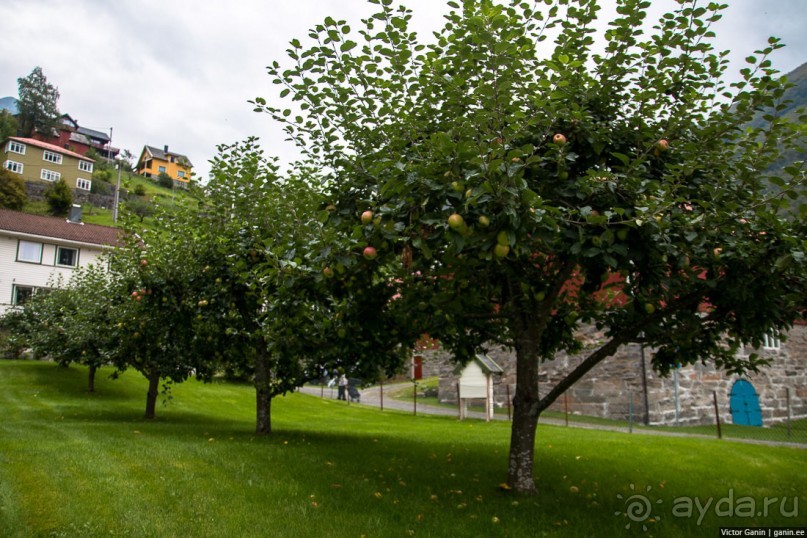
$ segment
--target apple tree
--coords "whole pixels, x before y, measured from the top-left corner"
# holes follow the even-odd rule
[[[130,233],[123,244],[116,248],[110,258],[109,270],[111,286],[108,323],[103,329],[107,331],[111,340],[110,359],[119,371],[132,368],[141,373],[148,381],[145,418],[151,419],[155,417],[161,381],[166,393],[172,383],[182,382],[193,376],[208,381],[216,371],[208,341],[195,324],[198,307],[198,290],[204,280],[204,269],[199,260],[188,247],[185,235],[176,235],[181,231],[168,225],[173,221],[170,214],[162,214],[163,225]],[[132,223],[126,223],[130,230],[134,230]]]
[[[200,314],[205,333],[216,341],[217,361],[222,368],[246,373],[254,382],[256,393],[256,433],[271,433],[271,400],[341,366],[357,378],[374,379],[383,370],[394,372],[406,356],[397,340],[375,336],[396,333],[395,316],[387,306],[396,289],[361,264],[364,259],[354,240],[337,235],[332,228],[324,226],[335,208],[323,202],[321,174],[303,165],[281,174],[275,159],[265,157],[255,137],[235,144],[219,146],[219,153],[212,161],[210,178],[201,191],[197,210],[187,213],[194,228],[193,240],[195,255],[204,262],[206,274],[215,275],[201,299],[205,305]]]
[[[51,283],[52,289],[37,294],[24,304],[20,314],[23,322],[19,329],[22,337],[35,354],[48,357],[65,366],[75,362],[88,366],[88,392],[94,392],[96,370],[110,361],[110,351],[114,345],[107,327],[110,319],[108,306],[112,300],[110,293],[112,287],[107,271],[98,264],[76,268],[67,283],[59,279]]]
[[[733,82],[728,80],[726,52],[715,50],[713,26],[725,5],[681,0],[655,23],[647,22],[647,0],[620,0],[609,21],[600,21],[600,2],[593,0],[451,2],[444,27],[423,44],[408,27],[412,12],[387,0],[370,0],[379,8],[355,33],[347,22],[328,18],[311,30],[308,43],[292,39],[286,63],[275,62],[267,69],[289,105],[283,108],[260,96],[253,104],[284,125],[289,137],[329,179],[330,227],[375,253],[362,266],[396,287],[398,304],[409,306],[402,321],[437,338],[462,361],[486,346],[502,344],[515,349],[517,377],[507,483],[517,492],[534,492],[533,463],[537,417],[579,378],[626,343],[641,342],[653,349],[653,367],[665,374],[674,364],[710,360],[729,372],[754,371],[765,363],[754,354],[740,359],[735,352],[742,344],[758,345],[766,333],[786,331],[805,304],[805,206],[800,208],[802,219],[786,219],[785,210],[804,187],[804,163],[787,166],[783,177],[771,177],[765,170],[784,150],[805,147],[805,128],[778,115],[787,81],[776,76],[771,57],[782,44],[775,37],[749,58]],[[585,353],[584,361],[555,386],[538,389],[539,366],[562,351],[581,352],[578,330],[586,324],[604,329],[607,339]],[[761,110],[765,121],[757,127],[747,123]],[[767,194],[768,181],[780,185],[775,194]],[[360,220],[365,210],[373,211],[373,221]]]

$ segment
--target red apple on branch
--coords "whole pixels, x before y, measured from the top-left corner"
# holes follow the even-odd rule
[[[376,258],[377,256],[377,251],[374,247],[370,246],[368,246],[364,248],[363,253],[364,258],[368,260],[372,260]]]

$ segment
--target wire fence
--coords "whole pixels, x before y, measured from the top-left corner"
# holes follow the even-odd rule
[[[587,415],[570,411],[567,393],[560,400],[561,410],[547,411],[541,416],[555,423],[561,420],[567,426],[598,426],[625,429],[629,431],[659,431],[682,434],[713,436],[718,438],[737,439],[774,443],[790,443],[807,445],[807,413],[803,406],[795,408],[791,395],[794,391],[786,387],[783,409],[760,408],[758,400],[731,397],[722,402],[716,392],[712,392],[712,404],[708,413],[704,411],[696,420],[680,418],[677,400],[674,415],[663,421],[651,421],[638,394],[632,392],[628,398],[626,411],[623,418],[607,418]]]
[[[697,414],[679,409],[679,402],[671,400],[663,405],[665,413],[646,413],[646,403],[639,391],[629,391],[627,398],[609,402],[607,416],[584,413],[576,409],[568,393],[562,395],[552,407],[541,414],[540,423],[555,425],[615,430],[630,433],[648,433],[659,432],[774,443],[787,443],[807,446],[807,410],[803,404],[804,398],[797,389],[786,388],[776,410],[751,400],[751,405],[741,398],[720,397],[713,391],[709,402],[700,401]],[[491,409],[485,405],[484,399],[463,400],[452,403],[441,402],[417,383],[409,384],[396,383],[390,393],[383,383],[367,394],[364,390],[360,403],[378,407],[410,411],[414,413],[454,415],[460,418],[484,418]],[[512,420],[511,402],[515,387],[503,386],[492,410],[493,417],[498,420]],[[322,397],[336,398],[336,387],[323,383],[316,389]]]

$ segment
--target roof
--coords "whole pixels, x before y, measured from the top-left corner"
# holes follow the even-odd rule
[[[0,110],[8,110],[10,114],[15,115],[19,113],[17,102],[17,99],[11,96],[7,97],[0,98]]]
[[[169,151],[167,152],[161,149],[146,145],[144,149],[150,153],[154,158],[166,161],[170,161],[168,157],[172,156],[179,160],[183,160],[188,167],[193,166],[187,156],[175,152]]]
[[[7,140],[14,140],[26,144],[34,146],[78,159],[91,162],[95,162],[94,160],[81,154],[70,151],[53,144],[46,143],[32,138],[14,137],[8,137]]]
[[[485,374],[501,374],[504,372],[503,368],[496,363],[493,359],[484,354],[476,354],[473,360],[473,362],[477,363]],[[454,374],[458,374],[464,369],[465,365],[459,365],[455,370]]]
[[[95,139],[100,140],[106,143],[110,141],[109,137],[106,133],[84,127],[79,126],[77,130],[80,133]]]
[[[113,246],[117,244],[120,233],[119,228],[83,223],[72,223],[63,218],[29,214],[2,208],[0,208],[0,231],[5,231],[36,236],[44,238],[52,238],[81,243],[103,246]]]

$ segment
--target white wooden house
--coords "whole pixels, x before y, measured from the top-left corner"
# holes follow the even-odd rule
[[[0,315],[17,305],[21,304],[40,290],[49,288],[60,274],[65,282],[69,281],[71,274],[76,268],[96,262],[103,252],[116,244],[119,232],[118,228],[82,223],[80,216],[80,208],[75,208],[69,219],[28,214],[0,208]]]

